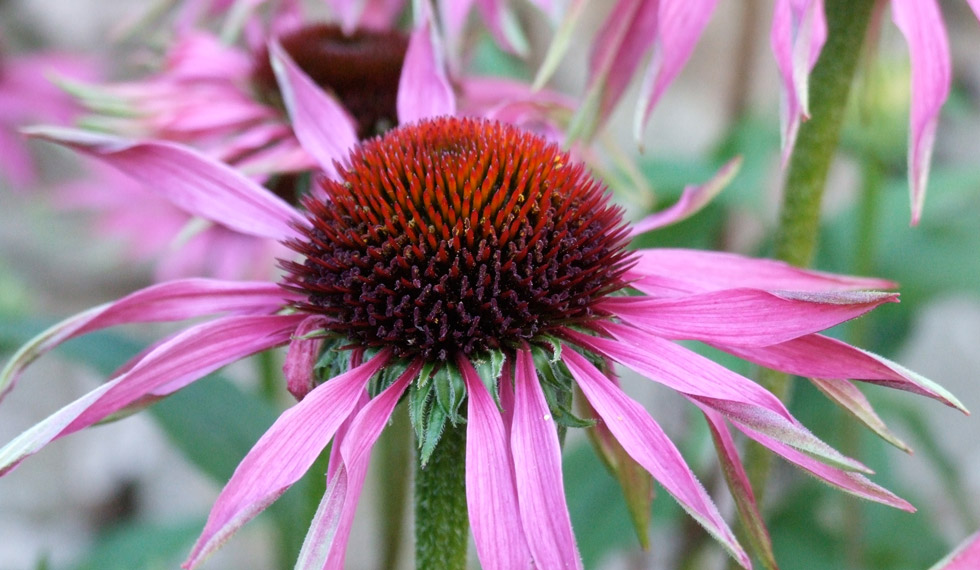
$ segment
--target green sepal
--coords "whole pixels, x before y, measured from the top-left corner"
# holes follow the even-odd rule
[[[409,404],[408,404],[410,420],[416,434],[416,437],[420,443],[424,440],[424,432],[426,413],[432,395],[431,384],[424,386],[412,386],[409,391]],[[428,378],[424,369],[419,379],[420,384]]]
[[[459,370],[455,365],[446,363],[434,373],[432,388],[435,392],[436,402],[451,422],[455,425],[459,423],[464,419],[457,413],[466,395],[465,383]]]
[[[423,435],[419,440],[420,450],[420,463],[423,468],[427,463],[443,434],[448,417],[439,405],[432,406],[426,418],[426,423]]]
[[[505,354],[501,351],[497,350],[493,350],[478,357],[472,360],[471,363],[479,376],[482,382],[490,394],[497,406],[500,407],[499,394],[499,381],[506,358]]]
[[[539,346],[532,346],[532,354],[545,397],[552,415],[560,430],[559,434],[563,439],[565,428],[585,428],[594,426],[596,421],[580,418],[572,411],[574,378],[561,360],[552,360],[554,352]]]
[[[337,336],[325,338],[322,345],[321,354],[317,362],[314,366],[314,376],[318,383],[328,380],[345,372],[350,368],[350,352],[342,348],[349,344],[344,338]]]
[[[374,377],[369,386],[369,393],[372,398],[375,397],[395,382],[407,369],[411,361],[406,359],[393,359],[380,370]]]

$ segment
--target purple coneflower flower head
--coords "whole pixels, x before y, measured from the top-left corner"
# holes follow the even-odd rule
[[[620,100],[633,76],[641,73],[643,77],[634,122],[637,141],[659,98],[686,63],[717,5],[718,0],[619,0],[600,30],[594,42],[589,65],[589,83],[596,115],[595,124],[586,127],[584,133],[604,123]],[[912,66],[910,124],[908,159],[912,225],[917,224],[922,212],[939,114],[951,87],[951,65],[947,36],[938,2],[934,0],[892,0],[890,4],[893,20],[908,42]],[[827,24],[823,0],[776,0],[770,38],[781,81],[781,109],[782,156],[784,165],[792,150],[800,124],[809,117],[808,78],[819,57],[827,36]],[[969,0],[970,6],[980,19],[980,2]],[[645,54],[652,54],[644,71],[640,69]]]
[[[962,409],[958,401],[939,386],[887,360],[818,333],[897,298],[897,294],[865,290],[891,286],[887,281],[825,274],[731,254],[665,249],[627,251],[632,231],[599,183],[555,144],[508,124],[441,116],[400,127],[356,148],[297,210],[231,168],[169,143],[138,143],[80,133],[47,131],[37,133],[94,155],[123,170],[139,169],[160,178],[159,190],[201,216],[256,235],[281,240],[300,257],[281,262],[286,275],[277,283],[186,280],[161,284],[78,315],[45,332],[18,352],[0,376],[0,390],[8,390],[24,366],[65,339],[111,325],[218,315],[156,343],[96,390],[68,405],[0,450],[0,474],[49,443],[117,412],[165,396],[221,366],[258,351],[289,344],[284,370],[289,389],[298,399],[253,447],[222,491],[185,566],[193,567],[303,475],[333,439],[327,489],[299,557],[299,568],[341,568],[371,449],[399,399],[407,400],[424,464],[446,430],[466,430],[466,502],[478,555],[484,568],[581,568],[563,491],[558,428],[598,424],[746,568],[750,560],[680,453],[652,416],[620,389],[612,368],[616,363],[675,390],[705,413],[747,521],[761,521],[729,431],[731,426],[823,480],[853,494],[910,511],[911,505],[866,479],[864,465],[835,451],[803,427],[771,392],[674,341],[698,340],[759,364],[822,380],[856,410],[874,415],[849,379],[860,379],[922,394]],[[644,223],[651,230],[691,213],[705,193],[693,187],[679,207]],[[594,417],[577,418],[570,405],[576,396],[588,402]]]

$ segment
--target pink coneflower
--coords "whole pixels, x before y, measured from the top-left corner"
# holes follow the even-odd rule
[[[639,72],[644,76],[634,122],[637,138],[661,96],[686,63],[717,5],[718,0],[619,0],[597,36],[591,54],[589,84],[596,93],[599,123],[604,122],[620,99],[632,77]],[[929,169],[940,111],[949,94],[951,83],[951,63],[945,26],[937,0],[890,0],[893,20],[906,39],[910,50],[912,74],[911,87],[912,96],[908,150],[909,180],[913,226],[920,218],[924,202]],[[801,121],[809,118],[808,77],[819,57],[827,36],[827,25],[823,0],[776,0],[770,39],[782,83],[780,119],[784,162],[792,149]],[[980,1],[967,0],[975,14],[980,18]],[[652,53],[646,69],[639,71],[646,53]]]
[[[23,189],[32,186],[37,180],[36,166],[28,148],[27,142],[17,130],[31,123],[41,122],[67,124],[79,113],[80,109],[75,101],[51,82],[51,76],[58,75],[90,80],[94,78],[95,66],[92,62],[66,53],[48,52],[21,54],[6,53],[0,36],[0,180],[9,183],[14,189]]]
[[[465,429],[465,494],[477,552],[484,568],[581,568],[564,498],[557,425],[576,420],[568,405],[575,391],[588,401],[599,424],[746,568],[750,560],[679,452],[654,419],[619,388],[611,367],[617,363],[671,388],[703,410],[721,447],[721,460],[735,473],[733,491],[754,506],[729,430],[730,425],[827,482],[862,497],[909,510],[913,507],[860,475],[868,468],[832,449],[804,428],[773,395],[749,380],[673,342],[696,339],[760,364],[854,388],[847,379],[861,379],[933,397],[951,406],[963,407],[940,387],[891,362],[817,333],[897,298],[897,294],[859,290],[889,286],[888,282],[820,273],[730,254],[681,250],[626,250],[632,232],[599,183],[553,143],[500,122],[442,117],[400,127],[355,149],[337,168],[337,178],[322,177],[302,213],[227,166],[170,143],[139,143],[81,133],[50,131],[37,133],[95,156],[125,171],[139,170],[159,179],[159,190],[199,215],[259,236],[282,241],[302,257],[281,262],[286,274],[280,283],[186,280],[160,284],[73,317],[38,337],[14,356],[0,379],[7,390],[25,365],[68,338],[121,323],[176,320],[225,313],[157,342],[108,381],[0,449],[0,474],[55,440],[149,398],[162,397],[224,365],[261,350],[289,344],[284,372],[298,403],[282,415],[244,459],[220,495],[185,567],[192,568],[297,480],[333,438],[327,490],[300,556],[300,568],[341,568],[372,445],[401,397],[411,401],[423,464],[445,434]],[[334,377],[318,377],[315,370],[336,370]],[[669,213],[646,225],[670,223]]]

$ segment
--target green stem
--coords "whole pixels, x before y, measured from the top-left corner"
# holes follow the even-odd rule
[[[820,57],[810,76],[810,119],[801,125],[789,165],[774,248],[776,258],[801,267],[810,266],[817,244],[823,192],[831,164],[837,149],[850,90],[871,18],[874,0],[828,0],[825,5],[828,27],[828,38]],[[746,466],[757,500],[762,501],[772,456],[757,444],[752,444],[746,452]],[[786,403],[791,398],[789,376],[765,369],[760,374],[760,382]]]
[[[466,504],[465,481],[465,428],[461,426],[448,426],[426,465],[417,469],[415,481],[415,498],[416,570],[465,570],[469,529]]]
[[[385,475],[378,480],[381,551],[380,569],[396,568],[401,557],[402,535],[404,516],[408,501],[411,464],[412,429],[406,405],[402,404],[397,407],[392,415],[391,424],[381,435],[376,453],[378,465],[378,472]]]

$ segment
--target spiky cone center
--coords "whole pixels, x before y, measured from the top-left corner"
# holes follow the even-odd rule
[[[334,94],[349,112],[357,124],[358,135],[362,140],[384,132],[397,124],[397,92],[408,43],[407,36],[396,30],[377,31],[371,30],[358,30],[347,36],[337,25],[317,24],[302,27],[279,38],[280,44],[298,66],[320,87]],[[261,98],[281,107],[281,94],[266,50],[260,50],[256,57],[252,78]]]
[[[289,240],[287,246],[306,257],[303,262],[284,262],[286,288],[305,294],[306,300],[297,304],[300,310],[329,316],[327,328],[364,347],[392,347],[396,356],[440,362],[489,350],[515,350],[524,342],[538,342],[557,327],[575,325],[602,316],[593,308],[597,300],[625,286],[621,276],[632,260],[625,247],[629,239],[620,208],[609,204],[605,189],[555,145],[538,136],[501,123],[475,119],[437,118],[398,128],[355,149],[340,170],[339,180],[320,179],[326,199],[309,197],[305,201],[310,225],[299,228],[305,238]]]

